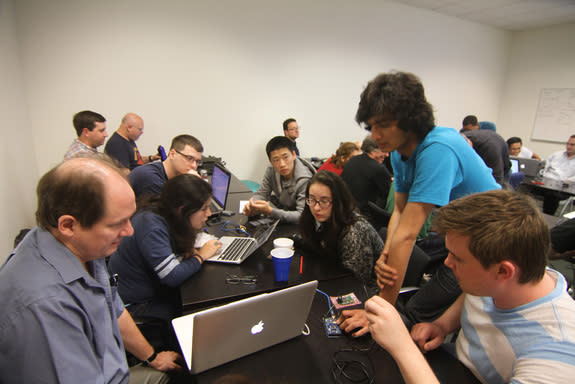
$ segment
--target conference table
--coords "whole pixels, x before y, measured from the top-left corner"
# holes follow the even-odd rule
[[[571,182],[566,182],[554,179],[548,178],[542,177],[544,178],[525,178],[520,185],[531,189],[545,191],[553,191],[562,193],[568,196],[575,196],[575,183]]]
[[[194,378],[198,384],[208,384],[225,375],[240,375],[246,377],[253,383],[312,383],[316,384],[340,382],[345,383],[352,382],[343,380],[339,367],[345,368],[344,372],[358,378],[365,377],[366,381],[356,381],[368,383],[371,377],[374,383],[392,384],[404,382],[398,367],[391,355],[376,344],[369,335],[356,338],[346,335],[328,338],[321,320],[328,310],[327,298],[320,294],[316,294],[307,321],[310,332],[309,336],[300,335],[295,338],[196,375]],[[479,383],[473,374],[445,349],[442,347],[426,354],[426,358],[441,383]],[[362,302],[366,299],[361,286],[352,275],[319,282],[319,289],[331,296],[339,296],[353,291]],[[334,381],[334,375],[339,377],[340,381]],[[358,370],[357,366],[365,367]]]
[[[369,335],[357,338],[346,335],[338,337],[327,337],[322,320],[329,308],[326,297],[316,292],[307,321],[311,333],[307,336],[303,335],[190,377],[190,382],[209,383],[225,375],[237,374],[248,377],[252,383],[346,383],[337,367],[346,366],[345,373],[360,374],[365,371],[369,377],[374,379],[373,383],[403,383],[398,367],[391,356],[374,342]],[[288,282],[279,283],[275,281],[272,261],[269,255],[276,237],[292,237],[298,234],[298,225],[278,225],[268,241],[239,265],[205,262],[201,270],[181,285],[180,291],[183,309],[185,314],[259,294],[273,291],[309,281],[318,280],[320,290],[331,296],[337,296],[353,292],[364,303],[369,297],[362,283],[332,260],[327,260],[296,247],[291,264]],[[478,382],[470,371],[442,347],[425,355],[441,382],[474,383]],[[238,213],[239,201],[249,199],[251,192],[233,190],[231,183],[226,209]],[[256,280],[253,284],[230,284],[227,279],[231,276],[245,277],[250,276]],[[246,223],[246,218],[237,213],[229,219],[237,223]],[[220,223],[207,228],[216,235],[221,233]],[[334,381],[334,375],[339,376],[340,381]],[[366,367],[358,370],[360,366]]]

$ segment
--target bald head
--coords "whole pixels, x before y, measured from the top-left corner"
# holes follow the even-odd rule
[[[132,113],[127,113],[122,119],[120,127],[118,129],[118,133],[122,136],[130,140],[136,141],[143,133],[144,128],[144,124],[143,120],[139,115]]]
[[[120,171],[112,164],[104,159],[94,158],[74,158],[60,164],[45,174],[40,180],[37,188],[38,206],[36,217],[38,225],[45,229],[53,229],[58,227],[58,218],[63,215],[70,215],[76,218],[82,227],[89,228],[101,219],[106,212],[106,196],[111,193],[121,193],[133,196],[133,191]]]

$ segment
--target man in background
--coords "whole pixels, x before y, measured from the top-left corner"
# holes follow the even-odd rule
[[[300,154],[297,145],[296,141],[299,137],[299,126],[297,122],[294,118],[287,118],[283,123],[283,128],[284,136],[291,140],[293,143],[294,150],[297,156],[301,155]]]
[[[474,115],[468,115],[463,119],[462,124],[462,128],[459,132],[464,132],[479,129],[479,125],[477,117]]]
[[[509,180],[511,165],[509,158],[508,146],[504,139],[494,131],[490,130],[481,130],[478,125],[462,133],[470,142],[473,148],[476,152],[483,160],[488,167],[491,168],[494,179],[498,184],[502,185]]]
[[[176,352],[157,352],[142,335],[113,287],[115,279],[110,279],[104,259],[116,250],[122,238],[133,234],[130,218],[136,210],[134,195],[129,185],[116,167],[102,159],[90,158],[74,158],[57,166],[42,177],[37,187],[38,205],[36,217],[39,226],[31,230],[14,250],[0,270],[0,341],[0,383],[127,383],[130,375],[130,382],[153,383],[167,382],[167,377],[149,366],[161,371],[182,370],[183,359]],[[144,363],[128,369],[124,348]]]
[[[77,138],[72,143],[63,158],[67,160],[77,156],[90,156],[97,157],[102,155],[97,149],[97,148],[104,144],[106,137],[108,136],[106,128],[106,119],[100,114],[89,110],[85,110],[75,114],[73,118],[73,124],[77,134]]]
[[[511,156],[525,158],[532,158],[541,161],[541,158],[527,147],[523,146],[521,138],[517,137],[510,137],[506,142],[508,146],[509,155]]]
[[[148,195],[156,196],[160,194],[162,187],[167,180],[179,175],[189,173],[199,176],[197,172],[197,168],[202,165],[202,156],[204,149],[201,143],[198,139],[191,135],[183,134],[173,138],[170,149],[166,159],[162,162],[154,162],[135,168],[128,176],[131,185],[137,198],[141,196]]]
[[[160,159],[158,154],[147,156],[143,158],[140,154],[136,142],[144,131],[144,123],[142,118],[136,114],[132,113],[127,113],[122,119],[121,123],[118,129],[110,138],[106,144],[105,149],[105,153],[116,160],[125,168],[132,170],[140,165]]]
[[[559,151],[554,153],[547,159],[543,173],[543,177],[561,181],[567,183],[575,183],[575,134],[570,136],[567,142],[565,151]],[[543,212],[548,214],[553,215],[557,209],[560,201],[569,197],[569,195],[558,191],[545,190],[544,195]]]
[[[346,163],[341,176],[352,194],[361,212],[370,220],[373,214],[368,204],[370,202],[377,204],[382,208],[385,208],[392,181],[392,177],[385,166],[382,163],[385,157],[385,153],[380,150],[376,142],[370,137],[366,137],[361,146],[362,154],[353,157]]]
[[[314,167],[297,156],[294,149],[294,144],[288,137],[276,136],[269,141],[266,146],[266,151],[270,164],[265,171],[263,179],[258,190],[244,207],[243,212],[246,216],[252,216],[258,214],[262,214],[279,219],[283,222],[296,224],[305,206],[305,191],[309,180],[315,172]]]

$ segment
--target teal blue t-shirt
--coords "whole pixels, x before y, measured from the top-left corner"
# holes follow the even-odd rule
[[[392,152],[391,160],[394,171],[395,188],[397,192],[408,194],[408,202],[419,202],[442,206],[453,200],[469,194],[491,190],[500,189],[500,185],[496,183],[491,171],[468,143],[455,129],[436,126],[416,148],[413,154],[406,160],[396,151]]]

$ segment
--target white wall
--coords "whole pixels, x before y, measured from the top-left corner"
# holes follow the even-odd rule
[[[2,146],[1,164],[0,211],[0,265],[4,261],[12,247],[13,239],[21,228],[34,226],[33,216],[36,204],[35,197],[35,187],[37,175],[35,152],[28,116],[16,37],[14,27],[12,2],[8,0],[0,0],[0,57],[0,114],[2,121],[0,128],[0,142]]]
[[[565,149],[565,145],[556,143],[532,140],[531,137],[541,89],[546,88],[575,88],[575,24],[565,24],[560,26],[538,29],[513,34],[510,53],[509,68],[504,89],[497,125],[498,132],[505,138],[516,136],[522,137],[524,144],[543,158],[547,158],[553,152]]]
[[[19,150],[20,156],[35,160],[36,164],[16,163],[3,166],[34,177],[33,185],[40,175],[59,162],[75,135],[71,122],[74,112],[90,108],[107,116],[110,134],[116,129],[122,115],[129,111],[141,114],[145,120],[145,133],[137,143],[144,154],[152,153],[158,144],[168,146],[173,135],[191,133],[201,139],[208,154],[223,156],[231,170],[241,178],[260,180],[267,161],[263,146],[272,136],[282,134],[281,123],[287,117],[296,117],[302,128],[299,146],[304,156],[329,156],[341,141],[362,139],[366,134],[353,122],[359,95],[366,83],[378,73],[395,69],[411,71],[421,76],[430,101],[435,107],[438,124],[459,127],[463,116],[472,113],[497,119],[506,72],[511,33],[404,5],[375,0],[350,2],[341,0],[290,1],[248,0],[197,1],[187,0],[15,0],[15,17],[4,15],[16,25],[16,37],[11,38],[10,63],[21,71],[23,82],[15,83],[8,106],[21,120],[22,136],[31,127],[32,142]],[[22,196],[31,195],[30,184],[22,186]],[[3,69],[2,76],[14,81],[13,73]],[[473,51],[481,52],[481,60],[474,60]]]
[[[143,152],[150,153],[159,144],[168,145],[173,136],[186,132],[199,136],[208,153],[223,156],[232,170],[242,178],[260,179],[266,160],[263,148],[269,138],[282,133],[281,123],[285,117],[296,117],[303,128],[298,144],[303,154],[327,156],[335,150],[341,140],[363,139],[364,133],[353,121],[360,92],[366,83],[378,73],[396,68],[416,72],[425,83],[429,98],[436,108],[439,123],[459,127],[462,116],[471,112],[493,116],[497,114],[508,49],[508,34],[498,30],[413,8],[379,1],[354,2],[321,0],[315,1],[274,2],[259,0],[207,2],[181,1],[104,0],[96,2],[89,0],[18,0],[18,26],[36,150],[39,154],[38,168],[42,173],[58,162],[73,138],[71,116],[81,109],[93,109],[108,117],[110,131],[115,130],[122,115],[128,111],[140,113],[145,118],[145,133],[138,143]],[[469,59],[469,46],[484,52],[489,60],[479,63]],[[469,97],[469,89],[475,89],[475,100]]]

